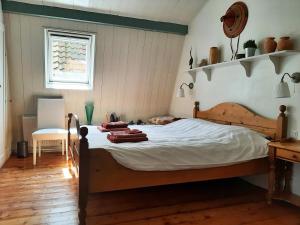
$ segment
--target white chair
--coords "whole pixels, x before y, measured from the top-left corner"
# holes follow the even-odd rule
[[[66,158],[68,161],[68,132],[65,128],[65,110],[64,99],[56,99],[38,98],[37,117],[37,124],[38,130],[32,133],[33,143],[33,165],[36,165],[36,160],[37,146],[39,153],[39,157],[41,157],[41,147],[42,141],[57,140],[61,140],[62,144],[62,156],[66,150]]]

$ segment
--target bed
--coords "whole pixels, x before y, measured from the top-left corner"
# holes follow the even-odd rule
[[[267,140],[280,140],[286,138],[287,123],[286,110],[286,106],[280,106],[280,113],[277,119],[267,119],[252,112],[239,104],[231,103],[222,103],[206,111],[199,111],[199,102],[195,102],[193,113],[194,119],[180,120],[172,124],[161,127],[142,126],[149,135],[149,143],[143,143],[137,144],[133,143],[121,145],[117,144],[111,144],[104,138],[106,134],[102,134],[94,127],[80,126],[78,117],[70,113],[68,123],[69,153],[72,160],[72,166],[79,174],[79,220],[81,225],[85,224],[87,200],[90,193],[105,192],[153,186],[227,178],[265,173],[268,171]],[[202,127],[204,131],[199,130],[199,135],[190,129],[189,126]],[[182,132],[189,132],[189,140],[183,141],[185,136],[180,136]],[[248,144],[240,143],[243,138],[252,139]],[[218,159],[223,146],[222,162]],[[179,130],[176,135],[176,127],[180,127],[184,130]],[[73,123],[76,133],[72,135]],[[202,155],[205,161],[197,160]],[[163,140],[171,140],[163,145]],[[213,155],[206,155],[212,150]],[[201,139],[200,147],[197,139]],[[161,154],[161,158],[153,157]],[[203,152],[196,151],[197,147]],[[224,139],[227,133],[228,138]],[[144,149],[139,148],[143,145]],[[170,160],[166,160],[169,156]]]

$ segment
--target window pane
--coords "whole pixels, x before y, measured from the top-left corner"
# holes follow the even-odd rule
[[[57,88],[87,89],[91,89],[92,85],[93,68],[94,52],[94,35],[75,34],[63,32],[46,30],[45,35],[46,33],[47,43],[46,47],[47,53],[44,55],[47,57],[46,62],[46,86],[52,88]],[[87,85],[86,88],[82,88],[82,85]],[[75,83],[79,84],[77,88]]]
[[[84,82],[88,82],[87,71],[87,43],[83,41],[81,42],[75,40],[63,38],[56,38],[58,37],[52,39],[52,74],[51,81],[63,81]]]

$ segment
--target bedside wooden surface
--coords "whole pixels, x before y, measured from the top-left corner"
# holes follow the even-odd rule
[[[300,141],[289,141],[287,142],[271,142],[267,145],[270,147],[281,148],[288,150],[295,151],[300,153]]]
[[[269,179],[268,202],[270,204],[272,203],[272,199],[283,200],[295,205],[300,206],[300,197],[292,194],[291,188],[291,184],[293,169],[293,163],[300,163],[300,141],[290,141],[286,142],[271,142],[268,144],[269,148],[269,154],[270,166]]]

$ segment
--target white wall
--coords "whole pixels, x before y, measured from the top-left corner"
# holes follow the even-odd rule
[[[168,113],[170,102],[178,68],[184,37],[177,35],[95,24],[56,19],[29,16],[14,14],[5,14],[5,22],[7,30],[9,72],[11,88],[13,127],[14,142],[22,139],[22,130],[21,115],[26,114],[36,114],[36,95],[63,95],[66,101],[66,112],[73,112],[79,114],[81,120],[85,121],[84,105],[86,101],[94,101],[95,108],[93,119],[96,123],[105,118],[106,113],[114,111],[123,115],[123,119],[129,120],[146,119],[154,115],[159,115]],[[44,47],[43,38],[43,31],[44,27],[62,28],[83,31],[96,32],[96,48],[94,90],[90,91],[56,90],[44,88],[44,80],[43,51]]]
[[[185,40],[171,105],[170,112],[178,116],[192,116],[193,101],[200,101],[200,109],[207,109],[219,103],[228,101],[242,104],[262,115],[272,118],[276,118],[278,114],[278,109],[279,105],[284,104],[288,106],[289,122],[289,132],[296,129],[300,134],[300,85],[295,86],[289,82],[292,97],[288,99],[277,99],[273,97],[273,88],[279,81],[281,76],[275,74],[274,69],[268,61],[263,61],[255,63],[250,78],[246,77],[242,68],[235,66],[215,69],[212,73],[212,81],[208,82],[205,75],[201,72],[197,74],[197,79],[194,90],[191,95],[183,99],[174,97],[181,82],[191,82],[191,77],[183,71],[188,70],[189,50],[192,45],[194,59],[200,59],[208,57],[209,48],[216,45],[222,49],[222,61],[229,61],[231,56],[229,41],[224,35],[220,18],[231,4],[235,2],[234,0],[209,0],[200,11],[189,27],[189,35],[187,35]],[[296,49],[300,49],[300,19],[299,15],[300,5],[300,0],[288,0],[284,1],[280,0],[245,0],[249,10],[249,16],[248,23],[241,36],[240,52],[243,52],[242,47],[243,42],[249,39],[254,39],[260,44],[264,37],[273,36],[277,38],[287,35],[292,37],[295,41],[295,45]],[[283,63],[282,72],[291,72],[300,71],[300,55],[286,58]],[[298,164],[295,169],[293,184],[294,193],[300,194],[300,168]],[[255,177],[250,180],[260,185],[265,184],[266,177]]]
[[[9,158],[11,151],[10,152],[11,146],[12,133],[11,129],[10,104],[9,97],[10,97],[8,77],[7,68],[7,59],[5,56],[4,58],[0,60],[4,60],[3,63],[1,61],[1,72],[3,69],[4,75],[3,79],[3,83],[4,103],[3,108],[4,106],[4,115],[3,120],[4,124],[3,125],[1,124],[2,133],[4,140],[4,142],[0,149],[0,169],[8,158]],[[0,11],[0,29],[2,33],[4,28],[3,19],[3,14],[1,10]],[[2,49],[0,49],[2,55],[5,50],[5,46],[4,45]],[[2,37],[1,35],[1,43],[3,40],[4,36]],[[0,4],[0,8],[2,8],[1,3]]]

